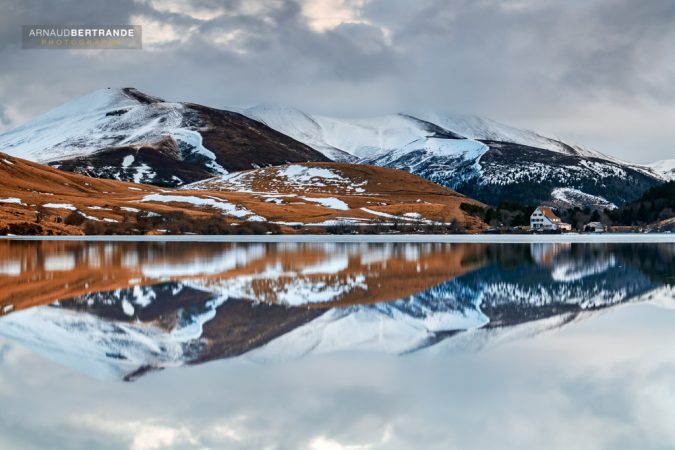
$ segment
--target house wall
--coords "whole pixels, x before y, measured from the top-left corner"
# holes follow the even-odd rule
[[[559,224],[554,223],[547,217],[537,208],[533,213],[530,218],[530,228],[535,230],[539,229],[544,230],[559,230]]]

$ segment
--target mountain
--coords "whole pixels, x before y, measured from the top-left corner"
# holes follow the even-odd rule
[[[239,113],[211,108],[195,104],[169,102],[150,96],[132,88],[99,90],[69,102],[38,117],[13,130],[0,134],[0,150],[11,155],[89,176],[165,186],[175,186],[234,171],[292,162],[329,161],[324,155],[297,141]]]
[[[242,110],[244,114],[300,141],[334,159],[392,167],[408,171],[492,205],[508,200],[531,204],[548,202],[559,205],[613,207],[635,199],[647,189],[664,181],[663,176],[650,168],[629,164],[579,146],[474,116],[431,114],[399,114],[361,119],[341,119],[307,114],[291,108],[264,105]]]
[[[138,234],[168,232],[213,234],[248,233],[240,222],[256,222],[258,232],[297,232],[289,227],[320,232],[329,227],[409,226],[414,227],[452,226],[469,230],[480,230],[485,226],[479,219],[466,213],[461,204],[483,205],[473,200],[416,176],[393,169],[341,163],[315,163],[293,164],[240,172],[230,175],[225,175],[175,189],[87,177],[0,153],[0,234]],[[371,228],[375,233],[381,229]]]
[[[342,119],[309,114],[289,107],[261,106],[234,111],[216,109],[191,103],[168,102],[131,88],[99,90],[54,109],[13,130],[0,135],[0,150],[8,154],[88,176],[173,187],[239,171],[293,163],[330,161],[365,164],[402,169],[494,206],[505,200],[527,204],[544,203],[559,207],[588,206],[610,209],[636,199],[647,189],[663,182],[673,170],[668,163],[650,167],[629,164],[588,149],[476,116],[426,113],[395,114],[359,119]]]
[[[648,164],[647,166],[660,175],[668,181],[675,181],[675,160],[662,160],[652,163]]]

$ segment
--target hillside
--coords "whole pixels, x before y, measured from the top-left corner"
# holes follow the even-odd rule
[[[233,171],[291,162],[328,161],[324,155],[297,141],[258,122],[235,112],[220,110],[189,103],[168,102],[142,93],[132,88],[99,90],[67,103],[36,118],[13,130],[0,134],[0,150],[11,155],[89,176],[165,186],[175,186]]]
[[[628,203],[620,208],[612,211],[607,211],[607,214],[614,225],[637,226],[649,225],[649,228],[660,228],[664,231],[674,229],[673,222],[675,218],[675,181],[669,181],[659,186],[651,188],[643,194],[640,198],[633,202]]]
[[[664,174],[651,168],[629,164],[577,145],[546,137],[531,131],[522,130],[487,119],[471,116],[426,113],[418,114],[398,114],[358,119],[342,119],[308,114],[291,108],[262,105],[242,112],[304,143],[334,159],[396,168],[408,171],[495,206],[502,201],[515,201],[526,205],[547,202],[568,206],[612,207],[638,198],[643,191],[664,181]]]
[[[328,227],[343,226],[357,227],[407,225],[420,227],[453,225],[456,230],[479,230],[484,226],[477,218],[467,215],[459,208],[462,203],[480,204],[459,194],[412,175],[391,169],[334,163],[306,163],[246,171],[175,189],[86,177],[6,155],[0,153],[0,230],[12,234],[135,234],[165,232],[222,234],[247,232],[247,228],[232,228],[245,222],[260,232],[292,232],[291,227],[319,233]],[[253,180],[249,190],[247,180]]]

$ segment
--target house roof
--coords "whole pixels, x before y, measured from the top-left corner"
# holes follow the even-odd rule
[[[553,221],[559,221],[560,219],[553,211],[550,207],[539,207],[537,208],[544,216]]]

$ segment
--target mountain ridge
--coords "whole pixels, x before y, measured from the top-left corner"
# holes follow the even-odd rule
[[[271,105],[257,105],[242,112],[318,150],[334,156],[346,154],[362,163],[399,168],[416,174],[493,205],[505,200],[527,203],[543,203],[560,204],[560,199],[553,195],[556,189],[574,189],[580,192],[576,199],[600,199],[591,205],[580,201],[569,206],[592,206],[602,208],[606,205],[619,204],[635,199],[647,189],[666,180],[660,172],[650,167],[630,163],[572,144],[475,116],[431,113],[403,114],[354,119],[344,119],[308,114],[296,109]]]
[[[0,134],[0,151],[87,176],[172,187],[185,185],[232,172],[291,163],[331,161],[366,164],[404,170],[494,206],[504,201],[570,207],[612,208],[637,199],[643,192],[669,179],[673,169],[665,162],[644,166],[630,163],[566,142],[476,116],[426,112],[402,113],[352,119],[313,115],[288,106],[260,105],[249,108],[216,109],[192,103],[169,102],[131,88],[98,90],[60,106],[13,130]],[[574,192],[561,198],[560,192]]]

